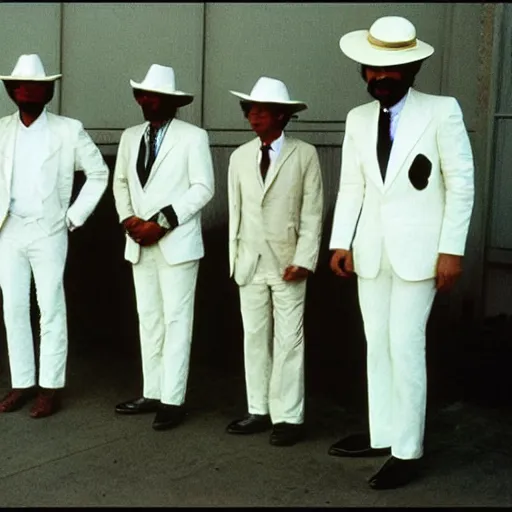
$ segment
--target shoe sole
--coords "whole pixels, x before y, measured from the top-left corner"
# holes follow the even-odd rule
[[[152,428],[157,431],[160,431],[169,430],[178,426],[183,422],[176,422],[178,423],[166,424],[152,424]]]
[[[295,439],[297,440],[283,442],[281,441],[276,441],[270,440],[269,442],[272,446],[285,447],[292,446],[296,444],[303,439]]]
[[[235,435],[247,435],[258,434],[266,432],[270,430],[272,426],[268,426],[268,427],[261,429],[250,431],[243,431],[227,429],[226,430],[227,433]]]
[[[115,413],[117,414],[128,415],[147,414],[152,413],[156,413],[157,409],[156,408],[152,410],[125,410],[115,409]]]
[[[375,457],[389,455],[391,454],[391,450],[383,449],[382,450],[378,449],[369,450],[353,451],[344,451],[330,448],[328,454],[332,456],[343,457],[359,458],[368,457]]]
[[[33,419],[40,419],[48,417],[53,415],[57,413],[59,411],[52,411],[52,412],[45,414],[40,414],[34,415],[30,414],[30,417]]]

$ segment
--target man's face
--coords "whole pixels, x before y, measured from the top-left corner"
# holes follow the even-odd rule
[[[11,81],[8,85],[11,97],[22,111],[30,111],[39,109],[45,105],[49,100],[54,86],[54,82],[22,81]]]
[[[153,92],[136,89],[134,89],[134,95],[137,102],[141,107],[145,120],[152,122],[163,122],[175,116],[176,111],[176,107],[173,105],[171,100],[165,95]]]
[[[247,118],[253,131],[261,138],[281,130],[284,114],[276,111],[274,107],[271,105],[263,103],[253,103],[247,114]]]
[[[404,69],[399,66],[395,66],[387,68],[383,67],[376,67],[366,66],[364,71],[367,84],[367,89],[370,95],[379,101],[382,107],[390,107],[394,105],[404,97],[412,83],[411,77],[406,73]]]

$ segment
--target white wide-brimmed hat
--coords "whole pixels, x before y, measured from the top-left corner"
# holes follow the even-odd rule
[[[23,81],[43,81],[45,82],[54,81],[60,78],[63,74],[59,74],[47,76],[43,64],[38,54],[30,54],[28,55],[21,55],[18,60],[11,74],[10,75],[0,76],[0,80]]]
[[[343,53],[356,62],[367,65],[379,67],[401,65],[425,59],[431,56],[434,52],[434,48],[428,44],[416,38],[416,29],[410,21],[402,17],[396,16],[388,16],[377,19],[368,30],[359,30],[351,32],[341,37],[339,44]]]
[[[133,88],[173,96],[175,97],[177,103],[181,106],[188,105],[193,101],[194,97],[193,95],[176,89],[175,74],[172,67],[164,66],[157,64],[152,64],[149,69],[143,81],[139,83],[132,80],[130,80],[130,84]]]
[[[230,90],[230,92],[243,100],[248,102],[267,103],[273,103],[287,106],[294,112],[298,112],[308,108],[304,102],[300,101],[291,100],[286,85],[281,81],[276,79],[263,76],[258,79],[251,91],[250,95]]]

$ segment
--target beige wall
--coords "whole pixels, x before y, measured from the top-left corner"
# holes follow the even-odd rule
[[[378,17],[388,14],[404,15],[416,25],[419,38],[431,43],[436,50],[418,75],[417,87],[428,93],[454,95],[460,101],[474,148],[478,196],[469,238],[466,265],[469,270],[458,293],[463,296],[481,293],[486,209],[484,197],[486,174],[488,105],[482,102],[482,68],[491,56],[484,44],[483,21],[486,4],[425,3],[421,4],[391,3],[243,3],[72,3],[18,4],[0,3],[0,73],[10,73],[20,53],[39,52],[49,73],[63,72],[62,94],[54,99],[51,110],[80,119],[106,154],[115,154],[122,129],[143,120],[130,92],[129,78],[141,81],[151,63],[169,64],[175,68],[178,88],[195,94],[195,102],[180,111],[180,118],[205,127],[209,132],[215,164],[218,192],[205,213],[205,227],[226,223],[225,182],[228,158],[234,147],[252,137],[242,117],[236,98],[229,93],[230,88],[248,93],[260,75],[274,76],[286,81],[293,97],[306,101],[310,107],[288,129],[317,146],[322,160],[328,207],[333,205],[339,178],[339,159],[346,115],[350,108],[368,100],[357,65],[342,55],[338,45],[339,37],[348,31],[368,27]],[[12,112],[12,106],[5,93],[0,93],[0,115]],[[510,238],[511,231],[500,227],[496,228]]]

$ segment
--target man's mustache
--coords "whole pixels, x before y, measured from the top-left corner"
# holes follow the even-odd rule
[[[374,91],[376,88],[390,90],[395,90],[399,88],[403,87],[403,81],[387,77],[382,78],[374,79],[369,81],[369,85]]]

